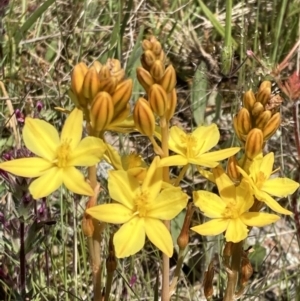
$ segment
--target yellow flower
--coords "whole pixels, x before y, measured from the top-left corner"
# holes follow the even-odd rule
[[[278,197],[285,197],[290,194],[294,193],[299,186],[297,182],[287,178],[271,178],[274,161],[274,153],[270,152],[265,156],[260,155],[255,158],[251,164],[249,168],[249,175],[242,169],[237,166],[238,169],[243,176],[245,180],[249,183],[253,190],[254,195],[258,200],[263,202],[274,211],[283,214],[292,214],[292,212],[281,207],[277,201],[270,196],[271,195]]]
[[[97,163],[101,158],[106,149],[104,142],[101,139],[93,137],[87,137],[81,140],[83,128],[82,126],[83,118],[83,112],[75,108],[68,117],[64,125],[60,138],[56,129],[50,124],[42,120],[27,117],[23,131],[23,139],[27,148],[38,157],[17,159],[0,163],[0,168],[13,174],[18,176],[34,178],[38,176],[38,179],[34,180],[28,188],[34,199],[36,199],[47,196],[57,189],[63,184],[71,191],[75,193],[92,196],[94,193],[91,187],[85,180],[81,172],[74,167],[77,166],[91,166]]]
[[[217,167],[213,171],[220,196],[210,192],[201,190],[194,192],[194,204],[202,210],[205,216],[214,219],[203,224],[190,228],[194,231],[202,235],[218,235],[225,231],[226,231],[225,237],[226,241],[237,242],[244,240],[247,236],[248,232],[247,226],[254,226],[261,227],[272,223],[280,219],[277,215],[258,212],[248,212],[254,202],[251,189],[246,181],[242,181],[240,185],[236,187],[230,179],[224,172],[221,167]]]
[[[120,258],[129,256],[134,254],[141,250],[145,242],[145,235],[159,249],[171,258],[173,251],[173,243],[170,233],[167,229],[162,220],[171,220],[187,205],[188,196],[178,188],[173,187],[162,190],[162,169],[158,167],[159,158],[157,156],[153,161],[148,170],[146,176],[140,185],[140,181],[124,170],[109,171],[108,186],[110,196],[117,203],[106,204],[100,205],[87,209],[86,213],[98,220],[105,222],[117,224],[123,224],[114,236],[114,241],[116,256]]]
[[[218,144],[220,136],[219,131],[216,124],[212,124],[208,126],[201,126],[195,129],[191,134],[187,134],[182,130],[175,126],[170,129],[170,135],[168,143],[171,150],[178,154],[161,159],[160,166],[182,165],[193,164],[211,168],[216,167],[219,163],[217,162],[236,154],[241,148],[235,147],[211,152],[207,152]]]

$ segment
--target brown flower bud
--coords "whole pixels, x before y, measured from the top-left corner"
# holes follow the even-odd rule
[[[263,133],[264,141],[268,140],[277,130],[279,128],[281,121],[281,117],[279,111],[272,116],[263,129]]]
[[[256,156],[262,152],[263,144],[263,133],[260,129],[254,128],[248,133],[245,145],[245,153],[248,159],[253,160]]]
[[[83,96],[87,99],[89,103],[91,103],[96,95],[99,91],[100,87],[100,83],[99,76],[95,68],[90,68],[86,74],[83,84],[82,91]]]
[[[161,55],[159,54],[163,51],[162,48],[161,43],[158,41],[154,41],[156,42],[153,42],[152,46],[152,50],[155,55]]]
[[[88,237],[92,237],[92,236],[94,232],[94,227],[93,222],[91,217],[86,214],[83,215],[82,224],[82,230],[85,236]]]
[[[156,60],[153,64],[150,69],[150,73],[153,79],[157,82],[159,82],[163,76],[165,72],[165,68],[163,63],[159,60]]]
[[[111,75],[109,67],[106,65],[104,65],[99,72],[100,81],[101,80],[103,80],[109,78]]]
[[[230,156],[227,163],[227,173],[231,180],[235,183],[239,183],[241,178],[240,172],[238,170],[236,166],[238,165],[238,162],[235,156]]]
[[[175,88],[176,84],[176,73],[174,67],[171,65],[169,65],[166,69],[164,74],[159,83],[167,93],[169,93]]]
[[[118,106],[118,103],[128,103],[132,93],[133,84],[132,79],[129,79],[125,80],[119,84],[117,86],[112,96],[113,103],[116,109],[116,106]]]
[[[82,94],[82,88],[85,76],[88,71],[88,68],[85,63],[81,62],[82,63],[76,64],[74,68],[71,75],[71,89],[76,99],[79,104],[80,105],[84,107],[88,104]]]
[[[154,84],[154,81],[152,77],[148,71],[141,67],[137,67],[136,70],[137,78],[140,84],[142,85],[146,92],[148,92],[149,88]]]
[[[148,94],[149,102],[150,106],[154,113],[161,117],[164,116],[165,113],[167,109],[168,102],[168,98],[166,93],[164,89],[158,84],[153,84],[149,89]]]
[[[236,135],[241,142],[245,142],[246,141],[246,137],[245,135],[241,135],[241,133],[239,131],[238,120],[237,116],[239,115],[237,114],[236,114],[233,119],[233,124],[234,130],[236,134]]]
[[[211,261],[208,267],[208,269],[205,273],[204,275],[203,286],[204,290],[204,294],[207,300],[210,300],[213,294],[213,284],[214,272],[214,268],[213,261]]]
[[[155,118],[153,112],[150,107],[149,103],[143,98],[139,98],[136,103],[134,108],[133,115],[134,122],[137,129],[143,134],[149,137],[153,136],[155,129]]]
[[[146,69],[149,70],[150,70],[151,67],[154,63],[156,59],[155,55],[154,54],[151,50],[146,50],[143,54],[141,58],[141,61],[144,66],[144,64],[146,65]]]
[[[92,103],[90,110],[90,118],[92,127],[94,131],[99,132],[103,131],[110,123],[114,115],[114,108],[112,99],[111,95],[104,91],[102,91],[97,94]]]
[[[189,242],[189,230],[192,217],[194,212],[193,205],[192,203],[188,203],[188,204],[184,221],[181,231],[177,239],[177,243],[180,249],[183,250],[185,249]]]
[[[264,106],[259,102],[256,102],[253,106],[252,110],[251,112],[254,117],[256,117],[261,114],[264,110]]]
[[[260,102],[264,107],[267,104],[271,96],[271,83],[268,81],[264,81],[260,86],[258,92],[257,91],[256,98],[257,102]]]
[[[110,78],[102,79],[100,82],[100,87],[99,91],[104,91],[110,94],[110,95],[114,94],[117,84],[117,79],[114,77],[108,77]]]
[[[251,129],[252,128],[250,115],[248,110],[245,108],[243,108],[238,112],[237,117],[237,126],[240,134],[243,135],[247,135]]]
[[[167,110],[165,114],[166,120],[169,121],[173,116],[175,112],[177,104],[177,95],[175,87],[168,95],[168,105]]]
[[[268,110],[263,112],[255,119],[255,127],[260,128],[258,129],[263,129],[270,119],[272,115],[271,111]]]
[[[250,112],[251,112],[255,102],[256,102],[256,99],[254,94],[252,90],[249,90],[245,92],[243,96],[243,106]]]

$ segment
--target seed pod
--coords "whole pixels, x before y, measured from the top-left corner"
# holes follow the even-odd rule
[[[142,85],[146,92],[148,92],[149,88],[154,84],[154,81],[152,77],[148,71],[141,67],[137,67],[136,70],[137,78],[140,84]]]
[[[260,129],[254,128],[248,133],[245,145],[245,153],[248,159],[253,160],[256,156],[262,152],[263,144],[263,133]]]
[[[273,115],[263,129],[263,135],[264,141],[268,140],[276,131],[279,127],[281,122],[281,117],[279,112],[278,112]]]
[[[267,110],[263,112],[259,115],[258,116],[255,120],[255,127],[256,127],[262,130],[270,119],[272,115],[271,111]]]
[[[168,103],[167,110],[165,114],[166,120],[169,121],[174,115],[176,109],[177,103],[177,95],[175,87],[168,95]]]
[[[245,108],[243,108],[238,112],[237,117],[237,126],[240,134],[241,133],[243,135],[247,135],[251,129],[252,128],[250,116],[249,111]]]
[[[100,132],[104,130],[110,123],[111,122],[114,115],[114,108],[112,99],[111,95],[104,91],[102,91],[97,94],[94,99],[91,106],[90,111],[90,118],[92,127],[96,132]]]
[[[243,106],[250,112],[251,112],[254,105],[256,101],[255,95],[254,94],[252,90],[249,90],[245,92],[243,96]]]
[[[98,73],[95,68],[90,68],[86,74],[83,84],[82,91],[83,96],[87,99],[89,103],[91,103],[96,95],[99,91],[100,87],[100,82]]]
[[[256,117],[261,114],[264,110],[264,109],[263,105],[259,102],[256,102],[256,104],[255,102],[251,112],[254,117]]]
[[[165,113],[167,109],[168,104],[168,100],[167,95],[164,89],[158,84],[153,84],[149,89],[148,94],[149,102],[150,106],[154,113],[161,117],[164,116]]]
[[[153,112],[150,107],[149,103],[143,98],[139,98],[136,103],[133,113],[133,117],[135,125],[136,128],[143,134],[149,137],[152,137],[154,133],[155,129],[155,118]]]
[[[166,69],[164,74],[159,83],[166,92],[169,93],[175,88],[176,84],[176,72],[173,66],[171,65],[169,65]]]
[[[158,83],[161,79],[163,76],[165,72],[165,68],[163,64],[160,60],[156,60],[153,64],[150,69],[150,73],[153,79]]]

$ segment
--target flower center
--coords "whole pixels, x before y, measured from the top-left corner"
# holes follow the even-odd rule
[[[190,158],[195,158],[197,154],[196,152],[197,146],[197,141],[195,137],[191,134],[187,134],[187,135],[181,137],[181,139],[182,143],[186,145],[186,149],[187,157]]]
[[[70,142],[68,141],[63,141],[59,147],[58,146],[57,153],[57,161],[56,163],[58,167],[62,168],[67,166],[69,156],[70,152]]]
[[[136,196],[135,201],[134,199],[135,207],[135,215],[139,215],[139,217],[145,217],[147,214],[148,209],[149,205],[149,193],[146,191],[140,191]]]
[[[239,217],[239,212],[235,202],[228,202],[228,203],[225,208],[225,209],[222,214],[225,220],[226,219],[235,219]]]

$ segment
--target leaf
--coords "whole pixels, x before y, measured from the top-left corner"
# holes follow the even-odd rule
[[[260,245],[256,245],[253,247],[255,251],[249,255],[249,259],[252,265],[255,269],[256,270],[260,269],[266,255],[266,248],[265,248]]]

